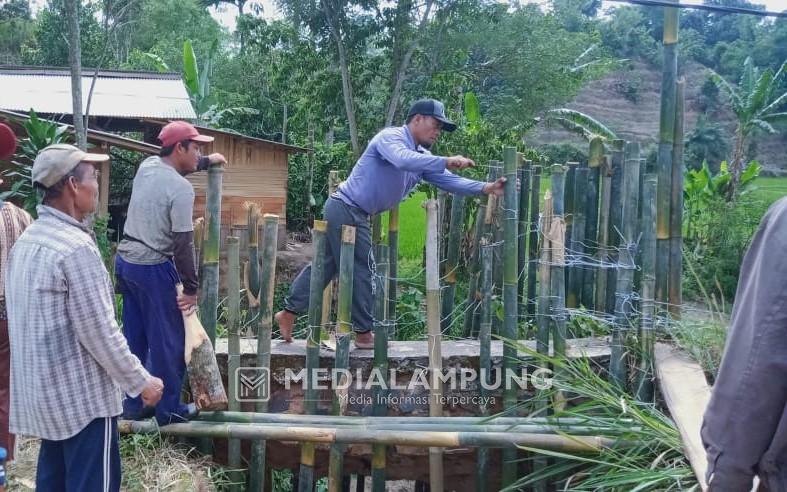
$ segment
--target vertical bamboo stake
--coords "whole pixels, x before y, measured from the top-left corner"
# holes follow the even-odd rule
[[[683,204],[683,172],[684,128],[685,80],[681,79],[677,84],[676,108],[675,117],[673,152],[672,157],[670,219],[670,242],[668,291],[669,295],[669,312],[673,319],[680,319],[682,300],[681,282],[682,272],[682,226]]]
[[[221,217],[222,184],[224,170],[224,166],[211,166],[208,170],[208,183],[206,193],[206,238],[202,248],[203,262],[201,285],[201,296],[199,310],[200,320],[212,344],[215,344],[219,287],[219,267],[220,245]]]
[[[554,346],[554,356],[560,358],[565,357],[566,322],[565,295],[565,215],[564,200],[566,167],[555,163],[552,167],[551,183],[553,204],[551,229],[547,232],[550,237],[552,249],[550,276],[551,290],[551,312],[554,322],[553,342]]]
[[[249,325],[248,331],[254,335],[258,335],[260,330],[259,306],[260,288],[259,253],[259,231],[258,220],[260,212],[260,208],[258,204],[253,202],[245,202],[243,205],[247,212],[248,254],[248,265],[245,277],[247,296],[249,303],[249,317],[252,321]]]
[[[304,399],[304,409],[306,414],[315,414],[317,405],[317,382],[314,377],[319,366],[319,351],[321,336],[322,305],[324,288],[324,266],[327,224],[325,221],[315,220],[312,232],[314,249],[310,281],[310,298],[308,314],[309,320],[309,327],[306,345],[306,387]],[[314,443],[303,443],[302,446],[299,479],[299,492],[311,492],[313,488],[314,474],[314,460],[315,448]]]
[[[351,313],[352,303],[353,275],[355,240],[355,227],[344,225],[342,229],[342,238],[339,271],[339,282],[337,308],[337,346],[335,364],[336,369],[349,369],[349,362],[350,340],[352,333]],[[338,492],[342,489],[343,467],[343,454],[346,447],[341,444],[332,444],[330,453],[328,491],[333,492]],[[343,380],[338,382],[333,401],[333,415],[343,415],[348,402],[346,391],[338,390],[350,381]]]
[[[308,173],[306,203],[309,208],[309,212],[307,216],[307,220],[311,220],[312,216],[313,208],[315,205],[313,194],[314,161],[314,128],[310,122],[308,128]]]
[[[276,258],[278,239],[279,215],[265,214],[263,218],[263,235],[262,268],[260,278],[260,302],[259,313],[260,321],[257,342],[257,367],[270,369],[272,328],[273,328],[273,307],[275,286]],[[266,464],[266,441],[262,440],[252,441],[252,449],[249,479],[249,492],[263,492],[265,488]],[[255,411],[261,413],[268,412],[268,400],[255,402]]]
[[[604,147],[603,140],[599,137],[595,137],[590,141],[588,164],[589,168],[586,199],[586,221],[585,238],[592,243],[597,240],[599,213],[599,188],[601,176],[600,172],[604,157]],[[581,302],[590,311],[595,310],[595,302],[594,291],[596,275],[596,268],[589,267],[585,269],[584,273]]]
[[[622,227],[622,211],[623,207],[622,198],[624,160],[623,153],[625,141],[621,140],[614,140],[612,155],[612,172],[608,238],[609,258],[611,263],[617,263],[619,253],[617,249],[621,241]],[[615,292],[617,284],[617,268],[609,268],[607,272],[607,286],[605,311],[611,314],[615,313]]]
[[[480,319],[479,304],[479,300],[480,296],[479,289],[480,282],[479,277],[481,269],[480,260],[481,239],[484,232],[484,223],[487,207],[485,203],[479,203],[474,226],[473,253],[469,265],[469,270],[468,307],[464,322],[463,334],[464,338],[475,337],[477,332]]]
[[[657,197],[657,233],[656,293],[657,311],[665,310],[666,305],[669,301],[669,286],[670,222],[671,211],[670,206],[673,183],[672,178],[673,143],[675,138],[677,73],[679,13],[677,8],[664,8],[663,49],[663,63],[657,169],[658,180]]]
[[[589,167],[577,167],[574,172],[574,207],[572,223],[572,232],[570,246],[571,254],[576,256],[581,260],[584,254],[584,248],[586,225],[587,191],[589,178]],[[569,280],[569,287],[567,293],[566,302],[567,308],[578,308],[580,305],[580,301],[584,278],[585,268],[580,265],[573,265],[568,268]]]
[[[427,327],[428,331],[429,366],[430,380],[430,416],[437,417],[442,416],[442,385],[438,376],[442,368],[440,317],[440,290],[439,275],[437,201],[428,199],[425,204],[427,219],[426,256]],[[430,488],[434,491],[443,491],[443,448],[431,447],[429,451],[430,471]]]
[[[605,157],[604,162],[600,170],[600,196],[598,232],[597,236],[598,260],[601,263],[609,263],[609,234],[611,198],[612,178],[613,168],[611,159]],[[596,276],[595,303],[595,309],[601,311],[606,312],[606,302],[608,273],[605,268],[598,268]]]
[[[622,235],[619,260],[620,266],[616,279],[615,314],[615,320],[612,333],[610,363],[610,380],[624,388],[627,380],[627,371],[625,341],[631,322],[629,318],[631,311],[631,298],[635,265],[634,261],[636,252],[636,231],[638,204],[640,161],[639,143],[631,142],[626,145],[625,153],[624,180],[622,189],[623,201],[621,218],[622,226],[620,230]]]
[[[503,363],[504,373],[508,374],[513,372],[517,362],[516,343],[519,339],[518,332],[518,297],[517,293],[518,281],[518,218],[519,204],[517,188],[517,155],[515,147],[504,147],[504,175],[506,179],[504,197],[504,230],[503,305],[504,309],[503,338]],[[517,450],[513,448],[503,450],[503,460],[502,483],[504,487],[512,484],[518,479],[518,469]],[[514,385],[508,384],[504,389],[503,397],[505,410],[513,410],[517,404],[517,393]]]
[[[491,325],[492,269],[493,253],[489,243],[489,237],[484,237],[479,244],[481,265],[482,265],[480,278],[481,288],[481,319],[479,333],[480,359],[479,371],[483,382],[480,386],[481,401],[486,401],[489,392],[488,388],[491,382]],[[476,492],[486,492],[486,478],[488,474],[489,449],[485,447],[479,447],[477,451]],[[489,409],[483,403],[480,408],[482,417],[489,415]]]
[[[639,337],[641,350],[640,356],[638,385],[636,396],[639,401],[646,402],[652,402],[654,398],[654,392],[653,351],[655,334],[654,317],[656,242],[655,227],[657,178],[656,174],[647,174],[644,181],[642,203],[642,264],[642,299]]]
[[[389,225],[388,236],[389,258],[389,273],[388,296],[388,314],[387,319],[390,321],[389,326],[390,331],[389,336],[394,337],[396,330],[396,309],[398,294],[398,262],[399,240],[399,206],[398,204],[389,211]]]
[[[454,195],[452,199],[447,249],[447,259],[445,263],[444,275],[445,291],[442,300],[441,329],[445,332],[450,329],[453,323],[453,315],[459,258],[459,253],[461,242],[463,221],[464,217],[464,196]]]
[[[564,192],[565,206],[564,213],[564,218],[566,225],[566,229],[565,244],[567,248],[570,245],[572,240],[573,222],[575,207],[575,181],[576,171],[579,165],[578,162],[570,161],[566,163],[567,171]],[[566,269],[566,275],[568,279],[568,269]]]
[[[332,279],[325,287],[323,294],[321,321],[322,326],[329,326],[336,282],[335,279]],[[334,170],[329,172],[328,186],[329,190],[329,196],[335,192],[339,184],[339,178],[338,171]]]
[[[528,271],[527,294],[527,316],[529,321],[535,321],[536,305],[536,293],[538,261],[539,253],[538,246],[539,240],[538,231],[540,191],[541,171],[541,166],[535,165],[532,169],[532,179],[530,195],[530,229],[528,243],[528,256],[529,260]]]
[[[437,197],[438,195],[438,217],[439,229],[438,240],[440,265],[442,270],[443,261],[447,255],[446,247],[447,245],[445,238],[448,233],[447,227],[448,229],[445,213],[448,208],[449,198],[449,194],[442,190],[438,190]]]
[[[552,227],[553,207],[552,190],[546,190],[544,198],[544,204],[541,224],[542,232],[540,255],[540,261],[538,267],[538,308],[536,320],[538,329],[537,334],[537,350],[539,354],[549,355],[550,327],[550,293],[551,285],[550,276],[553,246],[550,240],[550,232]]]
[[[388,357],[387,342],[388,328],[387,317],[388,297],[387,293],[388,279],[388,245],[380,244],[377,249],[376,270],[381,279],[379,287],[381,290],[376,300],[376,314],[373,368],[381,375],[388,375]],[[372,449],[373,453],[372,466],[372,486],[373,492],[384,492],[386,479],[385,469],[386,463],[386,445],[375,444]],[[378,386],[374,390],[373,416],[384,416],[388,413],[386,401],[387,393],[382,387]]]
[[[228,392],[228,411],[240,411],[240,405],[237,388],[238,382],[238,372],[240,365],[240,336],[239,332],[240,318],[240,278],[239,239],[235,237],[226,237],[228,268],[227,286],[228,294],[227,326],[228,340],[228,364],[227,368]],[[242,475],[238,471],[241,467],[241,439],[229,439],[228,444],[228,465],[232,472],[232,482],[237,483],[242,482]]]
[[[215,347],[215,341],[218,311],[219,288],[220,280],[219,275],[221,216],[222,186],[224,166],[209,166],[206,192],[205,233],[206,237],[201,250],[203,261],[201,272],[201,278],[199,308],[199,318],[211,342]],[[212,439],[206,438],[200,440],[198,448],[205,454],[212,454]]]
[[[518,176],[520,183],[520,188],[518,192],[518,203],[519,207],[518,216],[518,245],[517,249],[518,257],[517,273],[518,277],[518,285],[517,289],[519,306],[518,311],[519,316],[523,317],[528,309],[528,302],[526,290],[527,280],[528,256],[527,241],[529,233],[529,216],[528,216],[530,201],[529,191],[531,170],[532,161],[528,160],[524,160],[521,152],[518,156],[518,163],[519,165]]]

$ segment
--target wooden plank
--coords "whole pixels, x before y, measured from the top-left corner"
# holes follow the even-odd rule
[[[700,431],[704,413],[710,399],[711,391],[701,367],[683,351],[673,345],[662,343],[655,343],[655,370],[660,389],[671,415],[681,434],[685,453],[689,460],[699,483],[703,490],[707,489],[705,478],[707,467],[706,453],[701,440]]]

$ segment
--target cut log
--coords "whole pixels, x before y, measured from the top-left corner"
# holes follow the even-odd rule
[[[193,399],[198,410],[227,410],[228,400],[212,344],[197,315],[195,309],[188,313],[182,312],[184,321],[185,337],[184,357]],[[178,283],[177,288],[178,295],[182,294],[182,285]]]

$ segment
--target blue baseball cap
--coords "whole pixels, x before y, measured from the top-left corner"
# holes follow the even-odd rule
[[[453,132],[457,127],[457,125],[445,116],[445,109],[443,103],[434,99],[422,99],[415,102],[409,109],[407,119],[418,114],[433,117],[442,123],[444,131]]]

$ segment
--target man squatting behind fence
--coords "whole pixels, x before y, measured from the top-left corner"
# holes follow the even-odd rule
[[[338,273],[342,225],[348,225],[356,227],[352,311],[353,330],[356,334],[355,343],[358,348],[369,349],[374,347],[372,306],[375,291],[372,276],[373,254],[369,221],[371,216],[392,208],[405,198],[423,180],[443,190],[460,195],[503,194],[506,179],[502,178],[489,183],[472,180],[453,174],[450,170],[459,170],[476,165],[471,159],[458,155],[447,157],[432,155],[428,150],[437,140],[443,130],[451,132],[456,129],[456,124],[446,118],[443,103],[432,99],[418,100],[409,110],[405,125],[383,129],[369,143],[365,151],[355,164],[350,175],[327,200],[324,209],[324,217],[328,224],[324,285]],[[293,328],[297,315],[306,311],[308,307],[311,265],[304,268],[296,278],[285,301],[285,309],[275,314],[284,341],[291,341]],[[377,286],[380,293],[383,287]]]

